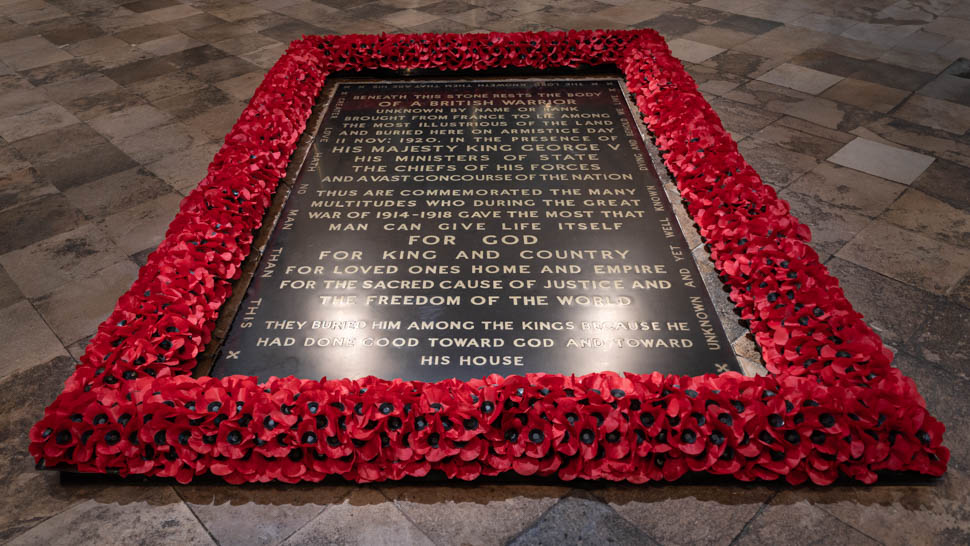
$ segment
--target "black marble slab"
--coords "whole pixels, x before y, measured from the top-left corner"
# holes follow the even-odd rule
[[[434,381],[454,377],[465,380],[490,374],[617,372],[699,374],[740,369],[649,156],[618,80],[411,81],[339,84],[213,368],[212,375],[296,376],[310,379],[367,376]]]

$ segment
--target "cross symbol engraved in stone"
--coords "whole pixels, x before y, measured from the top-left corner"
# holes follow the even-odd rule
[[[723,373],[729,371],[728,364],[726,363],[718,363],[717,362],[716,367],[718,373]]]
[[[226,359],[239,359],[239,355],[241,351],[242,350],[236,351],[229,350]]]

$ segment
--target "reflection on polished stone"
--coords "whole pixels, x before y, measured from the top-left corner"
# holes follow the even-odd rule
[[[740,369],[660,180],[617,80],[555,80],[340,83],[272,235],[214,369],[214,375],[300,376],[306,378],[368,376],[428,380],[539,372],[581,375],[597,371],[698,374]]]

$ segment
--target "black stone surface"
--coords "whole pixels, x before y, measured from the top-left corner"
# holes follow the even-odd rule
[[[649,157],[618,80],[556,80],[342,83],[337,89],[214,366],[212,375],[295,376],[312,379],[369,376],[434,381],[454,377],[464,380],[489,374],[624,372],[698,374],[740,369]]]

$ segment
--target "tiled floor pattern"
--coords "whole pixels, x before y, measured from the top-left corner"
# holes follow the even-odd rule
[[[516,543],[824,543],[970,543],[970,410],[970,312],[970,3],[951,0],[667,0],[476,0],[436,2],[432,0],[257,0],[0,0],[0,423],[0,539],[16,544],[139,543],[301,544],[326,542],[471,544]],[[86,484],[59,485],[55,474],[34,472],[26,450],[26,431],[58,391],[85,344],[160,239],[182,196],[193,187],[254,89],[288,42],[308,33],[450,32],[653,27],[664,34],[737,140],[742,153],[814,231],[814,244],[853,302],[897,353],[896,364],[915,380],[933,412],[950,425],[951,471],[937,484],[819,489],[756,485],[669,486],[392,484],[379,486],[257,487]],[[757,358],[743,335],[735,344],[740,354]]]

